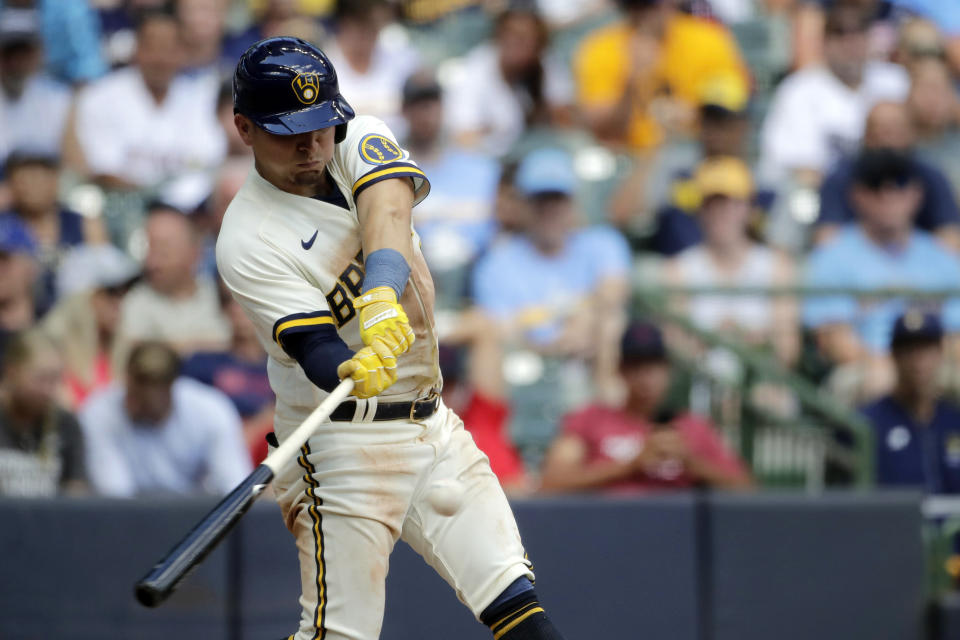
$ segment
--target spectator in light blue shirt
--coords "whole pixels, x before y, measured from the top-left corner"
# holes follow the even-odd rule
[[[473,279],[473,291],[478,305],[502,322],[515,325],[532,344],[544,347],[569,339],[567,329],[576,316],[586,311],[599,317],[623,303],[630,260],[628,245],[619,233],[607,227],[576,228],[576,213],[572,199],[577,181],[571,159],[566,152],[553,149],[541,149],[528,155],[518,168],[516,182],[519,189],[530,201],[534,217],[526,233],[502,238],[476,266]],[[596,325],[587,323],[591,332]]]
[[[558,149],[539,149],[522,159],[515,177],[516,186],[529,202],[532,216],[525,232],[500,238],[478,262],[473,274],[473,291],[477,305],[508,335],[512,346],[504,369],[513,394],[512,435],[529,463],[537,464],[543,449],[550,443],[563,412],[592,399],[591,393],[615,393],[621,387],[617,375],[619,340],[624,320],[630,256],[626,241],[618,232],[606,227],[578,227],[573,197],[578,182],[570,155]]]
[[[812,287],[845,287],[865,292],[887,288],[908,288],[920,290],[950,289],[960,287],[960,260],[928,234],[913,228],[913,221],[924,195],[912,165],[896,153],[880,150],[863,153],[854,168],[854,182],[850,193],[859,223],[846,227],[809,257],[805,283]],[[960,331],[960,299],[910,301],[903,298],[858,298],[850,294],[810,297],[803,306],[803,324],[813,330],[822,353],[834,365],[857,365],[861,371],[861,395],[869,396],[888,389],[892,381],[892,367],[888,355],[892,326],[908,305],[940,313],[947,332]]]

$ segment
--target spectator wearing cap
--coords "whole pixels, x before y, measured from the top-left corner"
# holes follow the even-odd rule
[[[324,49],[336,71],[340,90],[349,100],[356,112],[375,116],[385,121],[392,131],[403,132],[400,100],[404,81],[419,65],[419,57],[416,51],[405,42],[380,38],[380,32],[394,20],[394,8],[385,0],[354,0],[337,3],[334,19],[334,35]]]
[[[501,237],[477,263],[472,278],[472,288],[478,309],[494,320],[493,328],[502,332],[512,352],[522,352],[522,361],[508,353],[508,368],[516,374],[507,379],[515,402],[511,429],[528,462],[537,463],[544,447],[551,441],[560,414],[596,393],[608,398],[618,395],[620,385],[616,373],[616,346],[624,317],[630,265],[629,249],[621,234],[605,226],[579,227],[573,197],[577,183],[571,156],[558,148],[545,148],[531,152],[520,162],[514,182],[529,204],[531,220],[522,233]],[[554,398],[548,408],[535,399],[539,392]]]
[[[532,152],[523,159],[517,171],[516,185],[528,200],[532,211],[532,221],[524,233],[501,239],[477,264],[472,281],[477,304],[500,322],[510,326],[532,344],[570,354],[603,341],[603,319],[622,313],[631,258],[625,242],[617,232],[602,226],[578,227],[574,197],[577,181],[570,155],[560,149],[547,148]]]
[[[744,88],[749,86],[748,71],[733,38],[724,27],[715,22],[681,12],[669,0],[619,0],[622,19],[587,36],[574,56],[573,64],[578,103],[590,128],[600,140],[637,151],[653,149],[673,132],[688,132],[694,120],[694,110],[703,87],[710,79],[722,75],[730,76]]]
[[[15,216],[0,216],[0,335],[30,328],[36,320],[36,307],[34,295],[38,281],[39,269],[36,259],[36,246],[27,227]]]
[[[720,75],[706,82],[699,96],[697,134],[695,138],[677,137],[666,142],[654,152],[648,161],[635,160],[633,171],[624,178],[610,204],[611,220],[633,237],[646,237],[654,228],[654,239],[647,242],[653,250],[670,255],[701,240],[701,234],[692,213],[696,203],[693,175],[700,163],[707,159],[720,156],[730,156],[746,159],[749,128],[747,88],[738,76]]]
[[[161,340],[172,345],[178,352],[185,355],[198,350],[221,349],[229,345],[230,331],[229,323],[222,313],[216,284],[212,278],[197,273],[202,251],[202,239],[190,218],[175,208],[157,202],[149,209],[145,226],[148,248],[143,264],[144,277],[125,298],[122,307],[118,337],[123,344],[119,347],[123,352],[132,343],[143,340]]]
[[[126,254],[109,244],[79,246],[66,253],[61,263],[57,278],[58,302],[41,321],[40,328],[56,342],[64,361],[64,384],[67,404],[77,410],[92,392],[110,384],[123,364],[116,362],[115,346],[122,300],[140,275],[140,267]]]
[[[58,200],[59,162],[56,157],[39,152],[22,151],[18,150],[9,155],[6,165],[6,175],[11,195],[11,208],[2,216],[14,216],[24,223],[29,230],[37,248],[37,257],[41,269],[40,280],[40,289],[37,293],[37,313],[43,316],[56,302],[56,273],[64,252],[79,245],[105,242],[106,234],[98,218],[86,218],[62,205]]]
[[[133,64],[113,72],[80,91],[69,137],[76,140],[84,163],[79,169],[105,188],[120,190],[146,190],[186,210],[192,210],[208,195],[210,188],[209,172],[222,161],[226,150],[225,138],[215,116],[217,86],[201,78],[191,78],[182,74],[184,63],[179,22],[170,13],[152,10],[143,15],[138,26]]]
[[[795,269],[790,257],[753,240],[748,230],[752,208],[753,184],[750,171],[740,159],[728,156],[708,159],[701,164],[695,176],[696,187],[701,200],[696,216],[703,235],[703,242],[684,250],[667,262],[664,275],[669,284],[682,287],[747,287],[768,288],[795,284]],[[787,297],[773,298],[761,295],[741,296],[725,296],[721,294],[698,294],[689,296],[678,296],[672,301],[677,310],[699,327],[732,335],[754,345],[769,346],[784,364],[791,365],[799,353],[799,326],[797,305]]]
[[[910,165],[910,170],[922,191],[922,199],[914,219],[915,227],[934,235],[950,248],[960,249],[960,214],[952,188],[943,172],[914,153],[913,146],[916,138],[907,107],[902,103],[882,102],[875,105],[868,115],[862,148],[866,153],[876,149],[894,151],[902,155],[902,162]],[[840,161],[826,177],[820,188],[820,213],[816,224],[814,238],[818,244],[833,236],[843,226],[856,221],[851,192],[857,160],[855,156]]]
[[[431,197],[415,209],[413,224],[420,237],[422,249],[432,273],[437,290],[437,303],[439,308],[459,308],[468,290],[465,280],[470,265],[487,247],[497,230],[493,212],[499,174],[498,164],[489,157],[455,145],[444,129],[444,106],[442,89],[431,71],[422,70],[409,77],[403,87],[403,117],[407,124],[405,146],[431,180]]]
[[[860,409],[873,428],[876,454],[875,464],[876,482],[882,486],[906,486],[920,488],[930,493],[960,493],[960,408],[943,398],[939,377],[944,356],[942,325],[937,315],[912,308],[898,318],[893,328],[890,346],[896,373],[896,381],[893,392]]]
[[[172,348],[158,342],[143,342],[131,351],[126,369],[125,385],[115,384],[92,395],[79,415],[87,444],[87,457],[91,483],[98,493],[111,496],[126,497],[145,494],[171,493],[175,494],[226,493],[244,478],[252,469],[249,455],[244,445],[240,419],[230,400],[219,391],[191,379],[179,377],[180,359]]]
[[[0,376],[0,496],[31,497],[50,497],[65,493],[74,494],[86,492],[87,485],[83,438],[76,417],[58,406],[57,400],[62,363],[58,350],[48,338],[36,331],[27,331],[12,337],[5,346]]]
[[[960,282],[960,260],[927,233],[914,228],[914,219],[923,200],[923,189],[914,172],[914,165],[895,152],[880,150],[862,154],[854,168],[854,182],[850,192],[858,223],[842,229],[810,255],[806,269],[805,282],[809,287],[847,288],[863,294],[879,289],[908,287],[919,290],[952,289]],[[803,324],[812,330],[820,352],[836,368],[833,380],[834,391],[848,398],[873,397],[888,390],[892,380],[892,368],[888,356],[889,338],[896,319],[904,310],[906,303],[902,298],[871,298],[853,295],[820,295],[806,298],[802,311]],[[960,331],[960,299],[943,300],[941,311],[946,332]]]
[[[824,64],[800,69],[789,76],[777,87],[761,130],[761,165],[764,169],[763,180],[773,183],[791,179],[800,184],[817,186],[833,164],[845,154],[853,152],[862,136],[869,109],[879,101],[904,101],[909,89],[909,79],[905,70],[897,65],[869,59],[867,33],[871,23],[871,16],[861,8],[839,3],[828,11],[825,23]]]
[[[59,154],[62,138],[70,107],[71,97],[69,89],[42,73],[43,53],[39,30],[39,17],[33,8],[0,8],[0,162],[4,162],[8,154],[18,148],[29,148],[53,155]]]
[[[621,345],[620,372],[627,390],[625,403],[620,408],[592,405],[565,416],[561,433],[548,452],[542,470],[542,490],[546,492],[570,492],[596,490],[649,490],[705,486],[721,488],[745,488],[750,486],[751,478],[742,461],[728,448],[707,419],[685,411],[675,412],[667,406],[666,401],[671,379],[671,368],[660,331],[656,326],[645,322],[633,322],[625,331]]]
[[[541,15],[532,3],[517,3],[500,12],[495,21],[492,41],[480,44],[467,54],[457,81],[452,84],[449,93],[449,119],[455,136],[461,144],[495,156],[503,156],[530,127],[564,126],[569,123],[573,94],[572,84],[566,68],[547,54],[549,33]]]
[[[196,352],[183,362],[182,374],[219,390],[228,396],[242,419],[245,441],[254,461],[259,462],[267,455],[266,435],[273,431],[273,422],[275,398],[268,379],[267,366],[267,355],[257,338],[255,326],[222,283],[218,282],[219,299],[222,310],[230,325],[230,342],[228,347],[222,350]]]

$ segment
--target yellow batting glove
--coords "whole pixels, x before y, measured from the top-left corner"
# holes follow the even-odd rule
[[[388,347],[378,341],[372,346],[365,347],[356,352],[352,358],[343,362],[338,366],[337,373],[342,380],[348,376],[354,380],[355,385],[351,394],[359,398],[369,398],[377,395],[394,383],[397,378],[396,357]]]
[[[396,293],[391,287],[382,286],[374,288],[354,299],[354,306],[359,315],[360,331],[361,338],[364,344],[370,346],[376,341],[380,341],[388,347],[395,356],[405,353],[414,343],[415,337],[406,314],[397,300]]]

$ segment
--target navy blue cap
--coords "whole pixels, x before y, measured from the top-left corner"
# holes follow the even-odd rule
[[[634,321],[629,324],[624,333],[621,342],[621,362],[625,364],[647,361],[664,361],[668,358],[661,330],[654,324],[644,321]]]
[[[892,334],[891,343],[892,349],[909,344],[918,343],[938,342],[942,340],[944,331],[940,319],[936,314],[912,308],[900,316],[895,322]]]
[[[15,253],[22,253],[30,255],[34,255],[36,250],[36,245],[30,232],[26,225],[17,218],[14,214],[9,213],[0,215],[0,252],[8,254]]]
[[[290,37],[275,37],[259,41],[248,48],[238,61],[233,82],[234,111],[248,117],[259,127],[270,133],[278,135],[293,135],[346,124],[356,114],[340,93],[335,69],[325,54],[318,48],[302,39]],[[345,134],[345,130],[338,131],[338,143]]]

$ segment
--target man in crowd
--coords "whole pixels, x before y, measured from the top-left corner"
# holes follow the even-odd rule
[[[223,132],[215,119],[216,86],[203,79],[182,76],[183,56],[179,23],[170,13],[152,11],[143,15],[137,29],[137,41],[133,64],[108,75],[84,89],[78,97],[74,132],[82,153],[85,172],[106,188],[124,190],[155,190],[166,200],[188,210],[199,204],[210,192],[209,178],[203,172],[218,165],[225,153],[226,145]]]
[[[403,87],[403,115],[407,125],[406,147],[431,180],[431,196],[414,210],[413,221],[421,240],[422,248],[437,289],[437,299],[439,308],[455,308],[461,306],[468,287],[465,281],[467,268],[487,247],[497,229],[493,214],[499,171],[497,163],[487,156],[455,147],[443,129],[444,115],[442,89],[431,71],[420,71],[408,78]]]
[[[627,329],[622,339],[620,372],[626,384],[627,396],[622,408],[592,405],[565,417],[562,432],[550,448],[543,466],[542,491],[567,492],[601,489],[624,490],[680,488],[707,486],[726,488],[745,488],[751,485],[750,475],[736,455],[730,451],[706,419],[689,413],[671,414],[664,404],[670,384],[671,370],[660,331],[655,325],[635,321]]]
[[[618,0],[624,19],[588,35],[575,55],[573,63],[579,103],[590,128],[599,139],[635,150],[652,149],[671,133],[689,131],[693,122],[695,105],[703,85],[711,78],[727,74],[745,87],[749,86],[748,74],[734,40],[723,27],[714,22],[680,12],[671,0]]]
[[[960,260],[926,233],[914,228],[914,220],[924,196],[922,183],[917,179],[913,163],[899,153],[887,150],[866,150],[860,156],[854,166],[851,199],[859,222],[837,232],[832,239],[811,254],[807,265],[806,284],[812,287],[843,287],[865,292],[886,288],[909,287],[920,290],[955,288],[960,280]],[[850,295],[808,297],[802,307],[803,324],[813,330],[821,354],[836,367],[831,384],[833,391],[849,399],[873,397],[888,390],[892,381],[892,369],[888,354],[889,338],[896,318],[904,309],[905,301],[897,298],[872,299]],[[960,330],[960,299],[943,303],[943,320],[949,332]]]
[[[908,486],[921,488],[930,493],[960,493],[960,407],[943,399],[939,376],[943,359],[943,328],[937,315],[912,308],[899,318],[894,326],[890,347],[896,371],[896,385],[891,393],[861,409],[873,427],[876,451],[876,482],[882,486]]]
[[[729,156],[747,160],[749,131],[748,90],[739,77],[727,74],[713,78],[705,84],[698,98],[698,129],[696,138],[677,138],[660,147],[649,161],[635,160],[634,170],[623,179],[611,201],[611,221],[631,236],[643,238],[644,247],[666,255],[672,255],[701,241],[702,235],[695,214],[698,200],[694,178],[697,168],[703,161],[713,158]]]
[[[148,246],[144,264],[144,280],[130,292],[123,304],[119,334],[126,343],[149,339],[158,339],[168,342],[178,351],[185,354],[204,348],[218,348],[226,346],[229,340],[229,326],[220,309],[217,287],[211,278],[196,274],[201,254],[201,241],[190,219],[178,210],[158,203],[148,213],[145,228]]]
[[[923,197],[913,223],[920,229],[936,235],[947,247],[960,248],[960,215],[952,188],[943,172],[914,154],[913,149],[916,138],[907,107],[902,103],[880,102],[872,108],[868,116],[862,145],[863,149],[887,149],[899,151],[912,166],[912,171],[922,188]],[[840,161],[827,176],[821,186],[820,215],[816,225],[815,241],[821,243],[833,235],[844,225],[854,223],[856,216],[851,198],[855,157]]]
[[[606,227],[578,227],[577,212],[573,197],[578,183],[570,154],[557,148],[545,148],[531,152],[522,161],[516,173],[516,185],[529,203],[532,218],[525,232],[501,239],[477,264],[473,276],[473,292],[479,309],[495,320],[513,351],[518,351],[529,364],[523,364],[507,354],[507,370],[517,374],[507,377],[515,394],[512,432],[531,463],[537,463],[543,450],[553,437],[560,414],[595,393],[616,397],[619,386],[616,374],[616,345],[623,323],[630,258],[628,246],[620,234]]]
[[[53,343],[40,332],[30,331],[11,337],[4,349],[0,382],[0,495],[24,497],[48,497],[63,493],[83,493],[87,487],[83,437],[75,416],[57,406],[57,394],[61,379],[62,366],[60,357]]]
[[[771,184],[790,178],[801,184],[817,186],[823,176],[842,155],[853,151],[862,134],[867,113],[871,106],[880,100],[899,101],[905,100],[909,87],[909,78],[901,67],[883,62],[868,60],[867,32],[871,23],[869,15],[857,6],[839,5],[831,9],[826,18],[824,47],[825,65],[802,69],[792,74],[781,83],[773,97],[761,133],[762,179]]]
[[[15,150],[9,156],[6,165],[6,175],[11,195],[11,208],[0,216],[14,216],[27,226],[36,245],[39,265],[41,269],[39,290],[36,297],[38,314],[43,315],[56,301],[56,275],[63,254],[70,249],[81,245],[105,242],[106,235],[99,218],[86,218],[62,205],[57,197],[60,175],[58,158],[47,153],[28,150]]]
[[[0,8],[0,164],[13,149],[27,146],[54,155],[58,154],[71,100],[70,90],[41,73],[43,58],[39,29],[39,18],[33,9]]]
[[[337,3],[335,19],[335,36],[325,49],[337,73],[340,88],[356,111],[382,118],[393,130],[400,131],[400,99],[402,83],[418,66],[417,54],[414,49],[405,44],[387,41],[379,37],[381,30],[391,22],[393,9],[386,0],[353,0]]]
[[[227,493],[253,469],[244,443],[240,419],[229,399],[220,392],[193,380],[179,377],[180,359],[172,348],[160,342],[144,342],[133,348],[127,364],[125,386],[114,385],[91,396],[79,415],[88,447],[88,461],[91,483],[98,493],[114,496],[132,496],[144,493]]]

